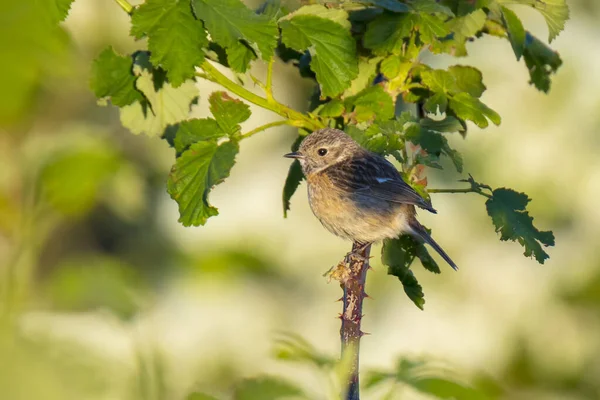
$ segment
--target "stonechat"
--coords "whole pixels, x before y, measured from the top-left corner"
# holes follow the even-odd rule
[[[285,157],[298,159],[308,183],[308,196],[311,209],[324,227],[337,236],[366,245],[388,238],[396,238],[403,234],[409,234],[430,245],[453,269],[458,270],[457,266],[417,220],[415,206],[436,213],[430,202],[421,197],[412,187],[405,182],[396,168],[385,158],[362,147],[344,132],[338,129],[326,128],[314,132],[304,139],[297,152],[286,154]]]

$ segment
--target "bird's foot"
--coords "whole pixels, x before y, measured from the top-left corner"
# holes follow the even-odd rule
[[[351,252],[347,253],[344,259],[344,262],[350,264],[354,260],[362,262],[368,262],[368,260],[372,257],[367,257],[363,255],[364,251],[373,243],[365,243],[367,244],[362,244],[353,249]]]

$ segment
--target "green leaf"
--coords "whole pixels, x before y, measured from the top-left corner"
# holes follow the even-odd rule
[[[227,60],[229,66],[236,72],[243,73],[247,71],[250,65],[250,62],[256,60],[257,57],[253,50],[246,44],[244,42],[238,41],[230,47],[226,48]]]
[[[435,92],[444,93],[456,93],[456,83],[455,78],[447,71],[438,69],[436,70],[425,70],[421,72],[421,79],[423,84],[428,87],[431,91]]]
[[[448,116],[442,120],[433,120],[429,118],[423,118],[420,120],[420,124],[423,128],[441,133],[456,132],[464,131],[464,128],[460,122],[455,118],[451,116]]]
[[[202,20],[212,39],[220,45],[226,48],[239,46],[239,41],[245,42],[262,60],[268,60],[273,56],[277,41],[278,33],[276,23],[267,16],[255,13],[249,9],[239,0],[192,0],[193,11],[197,18]],[[239,47],[236,53],[239,57]],[[239,70],[239,64],[234,65]]]
[[[235,162],[235,157],[239,150],[238,144],[231,141],[218,145],[213,141],[201,141],[194,144],[178,158],[170,173],[168,183],[168,191],[170,195],[179,205],[180,216],[179,221],[185,226],[195,226],[204,225],[211,216],[218,215],[218,210],[207,202],[211,188],[220,183],[228,176]]]
[[[518,61],[523,54],[525,45],[525,41],[526,33],[521,21],[513,11],[505,7],[502,7],[502,13],[504,25],[507,31],[509,40],[516,57]]]
[[[217,121],[211,118],[207,118],[203,119],[193,119],[184,121],[180,123],[174,141],[176,150],[179,153],[183,152],[186,148],[196,142],[208,140],[209,141],[215,141],[226,135],[226,134],[217,123]]]
[[[386,78],[391,79],[395,78],[399,74],[401,70],[402,61],[400,57],[395,55],[391,55],[383,60],[380,65],[381,72]]]
[[[454,14],[450,8],[442,4],[437,0],[416,0],[411,2],[410,7],[415,11],[422,14],[440,13],[450,17],[454,17]]]
[[[419,15],[417,19],[416,26],[420,33],[421,41],[427,44],[432,43],[439,38],[447,36],[450,32],[443,20],[436,16],[423,13]]]
[[[148,48],[151,54],[150,60],[154,65],[159,66],[166,70],[169,80],[174,87],[180,86],[185,80],[194,78],[195,72],[195,66],[199,65],[204,59],[203,48],[208,45],[208,40],[202,23],[194,18],[189,1],[181,0],[148,0],[135,10],[132,16],[132,23],[131,34],[139,39],[145,35],[148,35]]]
[[[71,5],[74,0],[50,0],[47,1],[49,9],[49,14],[53,21],[57,23],[66,19],[69,13]]]
[[[549,91],[551,82],[550,75],[556,72],[561,65],[562,61],[558,54],[528,32],[526,32],[525,48],[523,56],[530,75],[530,83],[534,85],[537,89],[545,92]]]
[[[566,0],[538,0],[534,2],[534,8],[538,10],[544,17],[549,29],[549,35],[548,39],[550,43],[564,28],[566,22],[569,18],[569,9]]]
[[[471,120],[482,129],[488,126],[488,119],[490,119],[494,124],[499,125],[501,121],[500,116],[493,110],[487,106],[478,99],[471,96],[469,93],[462,92],[450,98],[449,106],[456,114],[460,118],[464,120]]]
[[[299,15],[311,15],[319,17],[330,20],[342,26],[346,29],[350,30],[351,24],[348,18],[348,14],[345,10],[337,8],[328,8],[323,5],[317,4],[303,6],[297,10],[281,18],[280,21],[287,20]]]
[[[247,120],[251,115],[251,113],[248,105],[242,102],[241,100],[232,98],[226,92],[220,91],[212,93],[209,99],[210,109],[218,124],[225,133],[231,136],[239,133],[241,128],[239,124]]]
[[[262,378],[246,379],[236,387],[233,399],[236,400],[280,400],[286,398],[299,398],[297,397],[305,398],[305,397],[301,389],[290,383],[279,378],[271,377],[260,377]]]
[[[365,89],[356,95],[346,99],[345,103],[347,108],[354,107],[355,118],[357,122],[361,122],[374,119],[386,120],[391,119],[394,115],[394,102],[391,96],[379,85],[376,85]]]
[[[161,86],[156,87],[156,75],[146,69],[140,69],[136,67],[139,77],[136,82],[137,89],[143,93],[147,101],[140,103],[139,101],[121,108],[120,112],[121,124],[135,134],[145,133],[150,136],[159,136],[163,134],[167,126],[176,124],[188,118],[191,105],[197,101],[198,91],[194,81],[187,81],[176,89],[169,83],[163,82]]]
[[[310,65],[311,69],[316,75],[317,80],[320,84],[323,97],[338,95],[350,86],[351,81],[358,75],[358,62],[356,56],[356,44],[349,31],[339,24],[327,19],[310,15],[299,15],[287,20],[280,21],[280,26],[282,30],[282,40],[285,45],[298,51],[309,50],[312,58]]]
[[[351,96],[356,94],[367,87],[371,85],[377,73],[377,66],[381,59],[380,57],[370,58],[360,58],[358,65],[358,74],[356,78],[352,80],[349,88],[345,90],[342,97],[346,97]]]
[[[446,95],[439,92],[428,98],[424,104],[425,110],[430,113],[438,113],[436,112],[444,113],[446,110],[448,102],[448,99]]]
[[[543,250],[542,245],[546,246],[554,246],[555,242],[554,236],[551,231],[540,231],[533,226],[533,219],[526,210],[527,203],[531,200],[523,193],[519,193],[510,189],[503,188],[493,190],[491,198],[486,201],[486,208],[496,228],[496,232],[500,232],[502,241],[518,241],[525,249],[524,255],[528,257],[534,256],[539,263],[543,264],[546,259],[549,258],[548,254]]]
[[[482,95],[486,88],[482,81],[482,73],[476,68],[468,66],[455,65],[448,68],[449,74],[454,78],[456,87],[455,92],[467,92],[472,96],[478,98]]]
[[[294,160],[290,166],[286,180],[284,185],[282,199],[283,197],[283,208],[284,218],[287,218],[287,213],[290,209],[290,204],[291,198],[296,191],[302,181],[304,177],[301,166],[298,160]]]
[[[397,0],[358,0],[357,3],[366,4],[376,6],[389,11],[398,13],[402,13],[410,11],[410,9],[407,5],[402,3]]]
[[[487,16],[485,12],[480,9],[478,9],[462,17],[455,18],[448,21],[447,25],[449,29],[462,39],[471,37],[483,29]]]
[[[392,14],[386,13],[379,16],[369,23],[363,39],[363,45],[367,48],[372,50],[376,55],[386,55],[390,53],[400,55],[404,44],[404,39],[409,37],[414,25],[414,19],[412,15],[408,14]]]
[[[90,85],[96,96],[100,99],[109,99],[115,106],[122,107],[133,103],[137,101],[141,102],[145,100],[143,94],[137,90],[135,83],[137,78],[133,73],[133,61],[131,56],[122,56],[115,53],[111,46],[103,51],[93,63],[92,66]]]
[[[320,110],[318,114],[323,117],[338,117],[343,114],[345,110],[344,103],[339,100],[333,100],[325,104]]]
[[[406,294],[417,307],[423,310],[425,300],[422,288],[412,272],[409,268],[411,264],[416,256],[415,252],[414,239],[408,235],[404,235],[396,239],[388,239],[384,240],[382,250],[382,263],[388,266],[388,274],[396,276],[402,283]]]

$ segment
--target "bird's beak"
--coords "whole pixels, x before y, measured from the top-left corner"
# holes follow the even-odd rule
[[[289,158],[296,159],[303,158],[303,155],[298,152],[294,152],[286,154],[285,153],[284,157]]]

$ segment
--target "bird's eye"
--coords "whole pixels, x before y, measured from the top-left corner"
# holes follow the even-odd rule
[[[318,149],[318,154],[319,156],[323,156],[327,154],[327,149],[323,148],[319,148],[321,149]]]

